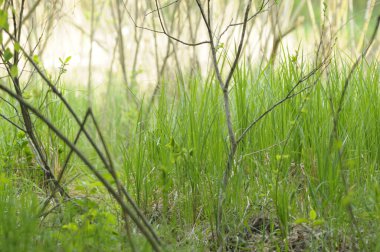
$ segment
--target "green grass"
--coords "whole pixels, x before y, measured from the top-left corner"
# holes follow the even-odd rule
[[[226,194],[223,222],[226,226],[228,245],[231,249],[269,248],[280,250],[302,247],[313,252],[318,249],[329,250],[363,248],[347,208],[351,206],[365,246],[372,251],[379,251],[380,197],[379,173],[380,153],[380,118],[379,63],[362,63],[355,72],[350,84],[339,123],[339,140],[334,142],[332,149],[328,149],[333,120],[330,101],[337,105],[351,62],[338,63],[336,59],[324,75],[311,78],[305,85],[316,83],[315,87],[283,104],[253,127],[239,147]],[[214,250],[217,197],[228,153],[227,131],[223,109],[222,93],[215,80],[194,75],[185,77],[185,83],[165,82],[148,121],[143,121],[145,108],[136,107],[125,101],[124,92],[119,85],[112,85],[112,97],[97,99],[94,108],[123,182],[162,239],[168,251]],[[77,158],[73,158],[63,179],[63,185],[71,195],[77,197],[73,202],[65,202],[45,219],[38,218],[40,204],[45,198],[41,171],[34,160],[25,136],[2,120],[0,124],[1,135],[0,148],[0,251],[116,251],[129,249],[117,207],[100,184]],[[259,71],[243,64],[235,74],[231,95],[233,122],[237,136],[258,116],[287,93],[308,67],[284,60],[280,66]],[[41,110],[72,140],[78,129],[55,97],[50,93]],[[57,173],[69,150],[38,121],[36,127]],[[65,95],[78,111],[85,111],[85,98],[65,89]],[[100,170],[104,169],[83,137],[78,146]],[[147,242],[133,228],[133,240],[141,250],[150,250]],[[44,91],[33,93],[33,88],[28,88],[33,104],[42,104]],[[259,219],[264,221],[265,230],[258,231],[252,230]],[[6,114],[12,114],[12,110],[4,105],[1,110]],[[343,185],[342,172],[348,184],[348,189]],[[336,157],[342,147],[342,162]],[[87,127],[90,131],[94,126],[90,123]]]

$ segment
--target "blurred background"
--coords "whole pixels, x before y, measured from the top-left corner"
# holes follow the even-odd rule
[[[207,72],[210,68],[208,45],[190,47],[173,40],[169,40],[162,32],[155,1],[149,0],[31,0],[26,3],[28,10],[35,10],[25,21],[24,29],[28,29],[28,39],[24,38],[30,49],[35,51],[46,69],[52,73],[59,72],[60,59],[71,57],[65,76],[66,80],[74,85],[85,88],[90,83],[95,91],[105,92],[107,85],[115,81],[124,83],[127,87],[135,92],[151,92],[160,79],[176,78],[178,73],[190,70]],[[298,60],[313,59],[322,31],[325,41],[339,53],[341,57],[353,59],[360,53],[372,30],[377,17],[380,13],[380,0],[271,0],[267,1],[255,0],[253,9],[257,11],[261,8],[263,12],[249,23],[247,43],[244,51],[245,63],[259,66],[272,60],[274,64],[280,64],[283,56],[297,55]],[[166,31],[174,37],[189,43],[196,43],[207,40],[206,31],[195,1],[179,0],[162,0],[157,2],[161,9],[162,20]],[[226,56],[234,54],[237,39],[241,30],[241,25],[225,30],[229,24],[241,22],[244,11],[245,1],[212,0],[213,27],[216,38],[223,33],[218,44],[218,51]],[[370,51],[369,59],[379,57],[379,45],[378,40]]]

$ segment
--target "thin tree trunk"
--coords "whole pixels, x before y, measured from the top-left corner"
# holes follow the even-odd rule
[[[92,107],[93,99],[92,77],[92,57],[93,51],[94,31],[94,23],[95,19],[94,15],[95,9],[94,11],[95,5],[95,0],[92,0],[91,3],[91,18],[90,37],[90,47],[89,54],[88,73],[88,98],[88,107],[90,108]]]

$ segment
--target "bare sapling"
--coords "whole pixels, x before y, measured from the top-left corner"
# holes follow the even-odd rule
[[[225,249],[225,231],[223,225],[223,210],[225,195],[232,169],[234,165],[236,153],[239,145],[244,138],[259,121],[264,118],[278,106],[309,89],[315,85],[304,85],[309,79],[317,73],[324,70],[326,65],[328,64],[328,60],[323,61],[308,73],[303,75],[287,95],[265,111],[249,124],[240,136],[236,136],[236,131],[233,124],[233,117],[230,106],[230,87],[232,86],[234,73],[237,68],[240,59],[243,53],[244,46],[247,38],[247,29],[248,23],[261,13],[267,10],[269,1],[264,0],[256,12],[251,15],[252,4],[251,0],[246,3],[244,10],[244,16],[242,21],[235,23],[231,22],[218,36],[214,32],[213,16],[211,12],[211,1],[207,1],[206,7],[200,0],[195,1],[207,32],[208,39],[200,42],[188,42],[169,33],[163,22],[163,18],[162,9],[167,7],[161,7],[157,0],[155,1],[157,8],[153,11],[156,12],[160,22],[161,30],[139,26],[134,22],[135,26],[141,29],[164,35],[173,40],[181,44],[193,47],[204,45],[208,45],[211,52],[212,63],[216,78],[222,92],[227,132],[228,130],[229,148],[226,163],[221,182],[218,197],[216,226],[218,249],[221,251]],[[241,33],[238,42],[236,52],[228,71],[219,65],[218,57],[219,58],[217,50],[221,38],[228,29],[237,27],[241,27]],[[222,76],[224,72],[227,72],[226,78]]]
[[[4,41],[4,39],[2,39],[0,54],[1,60],[7,71],[17,95],[23,100],[23,90],[20,82],[20,78],[23,72],[18,72],[21,68],[20,59],[20,43],[24,14],[25,1],[21,1],[18,13],[20,15],[16,15],[17,11],[11,11],[17,9],[13,1],[5,1],[1,14],[7,17],[9,11],[11,14],[12,20],[12,25],[5,24],[0,28],[0,32],[4,31],[12,37],[13,47],[13,53],[7,45],[11,40]],[[43,171],[46,179],[47,184],[52,186],[52,188],[57,188],[61,196],[65,198],[69,196],[58,182],[50,166],[42,145],[35,131],[33,121],[32,122],[30,111],[21,103],[19,103],[21,112],[23,127],[17,127],[22,128],[28,138],[30,147],[35,155],[36,160],[39,164]],[[30,16],[29,12],[27,16]]]

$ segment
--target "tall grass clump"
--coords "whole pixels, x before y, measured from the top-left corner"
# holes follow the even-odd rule
[[[93,0],[89,11],[82,4],[83,20],[90,22],[86,92],[80,91],[77,84],[63,79],[73,57],[59,58],[60,64],[56,76],[44,67],[44,32],[51,33],[60,13],[57,0],[42,6],[41,1],[22,1],[0,0],[0,131],[0,189],[0,251],[232,251],[251,250],[301,251],[305,250],[370,251],[379,250],[379,146],[380,76],[376,43],[380,20],[379,16],[371,37],[366,42],[366,32],[371,26],[372,14],[377,8],[372,0],[367,2],[363,27],[358,41],[353,38],[350,44],[352,58],[341,51],[339,38],[354,32],[355,27],[351,26],[350,33],[339,27],[349,19],[346,13],[353,10],[353,3],[337,5],[321,2],[321,16],[316,18],[311,1],[243,1],[231,9],[226,3],[196,0],[182,9],[179,0],[162,6],[158,0],[149,3],[135,1],[133,8],[121,1],[104,1],[99,12]],[[320,37],[311,58],[302,47],[286,50],[285,42],[302,23],[306,3],[315,35]],[[140,81],[151,74],[152,69],[140,70],[140,60],[147,55],[145,31],[153,36],[156,75],[152,94],[140,90]],[[96,56],[98,47],[112,55],[105,89],[95,88]],[[114,47],[104,46],[98,37],[99,31],[107,31],[115,38]],[[125,34],[129,32],[123,19],[125,15],[134,26],[134,41],[130,45]],[[113,17],[102,26],[100,21],[103,14]],[[199,59],[198,52],[206,53],[207,64]],[[134,49],[133,61],[129,62],[125,57]],[[227,13],[235,17],[226,22]],[[85,34],[87,30],[78,25],[78,29]],[[144,14],[144,7],[152,9]],[[114,68],[118,64],[120,75]]]
[[[258,123],[241,144],[234,160],[229,189],[226,193],[224,221],[227,227],[228,246],[232,248],[268,247],[281,248],[301,245],[310,249],[323,248],[356,247],[356,241],[352,240],[351,219],[346,206],[351,204],[358,224],[368,248],[377,248],[377,229],[379,206],[378,164],[380,151],[378,145],[379,137],[379,64],[362,62],[354,72],[339,123],[339,141],[334,144],[333,151],[344,145],[343,167],[330,162],[332,153],[328,152],[329,137],[333,126],[331,104],[336,103],[344,84],[347,65],[334,61],[327,74],[315,79],[315,85],[307,91],[283,104]],[[220,91],[211,79],[193,75],[186,78],[185,85],[165,82],[152,112],[151,121],[142,121],[143,108],[135,114],[128,113],[118,89],[113,93],[114,99],[122,101],[102,105],[94,111],[102,111],[102,106],[110,106],[111,114],[105,118],[104,129],[110,124],[113,128],[107,136],[117,154],[115,159],[122,181],[170,249],[192,250],[211,247],[216,235],[215,228],[218,190],[225,161],[227,129],[223,126],[225,121]],[[123,239],[113,235],[121,227],[113,200],[104,197],[104,189],[77,159],[73,159],[65,177],[64,188],[73,192],[77,199],[66,202],[48,215],[41,225],[38,215],[39,202],[43,199],[43,191],[27,190],[16,191],[11,187],[22,179],[35,188],[40,187],[26,170],[37,166],[28,157],[27,148],[22,144],[23,135],[2,121],[1,128],[10,134],[3,135],[1,163],[2,181],[7,181],[2,187],[2,227],[13,227],[1,230],[10,242],[1,242],[1,250],[7,251],[15,246],[29,246],[42,239],[42,246],[70,246],[88,248],[100,241],[105,246],[96,248],[123,247]],[[299,76],[302,67],[295,62],[286,61],[278,66],[259,70],[243,66],[237,70],[231,92],[231,110],[236,116],[232,123],[239,129],[244,129],[249,121],[255,118],[283,96]],[[72,127],[69,119],[59,123],[63,129]],[[347,178],[349,189],[347,194],[340,173]],[[59,109],[52,120],[59,120],[65,116]],[[80,142],[78,146],[86,153],[88,145]],[[133,240],[141,245],[141,240],[137,235]],[[133,137],[125,137],[126,128]],[[297,240],[297,235],[303,235],[305,239]],[[110,232],[103,232],[108,225]],[[127,115],[129,120],[120,120]],[[71,99],[75,103],[81,100]]]
[[[333,118],[330,102],[336,103],[345,81],[346,64],[332,64],[328,74],[319,78],[310,90],[282,105],[255,126],[239,148],[232,173],[231,186],[226,195],[226,221],[230,236],[241,235],[242,230],[247,230],[257,217],[266,217],[275,234],[277,227],[284,238],[289,238],[295,226],[308,226],[319,236],[309,238],[322,246],[339,246],[332,243],[350,236],[350,232],[345,231],[351,221],[346,211],[346,204],[351,203],[357,211],[367,211],[363,206],[365,198],[363,193],[368,190],[375,193],[376,186],[372,187],[374,178],[378,176],[377,172],[379,153],[377,142],[379,136],[377,111],[379,104],[377,93],[379,83],[378,64],[363,62],[354,74],[339,126],[340,137],[343,141],[334,144],[334,151],[340,143],[345,145],[344,170],[329,162],[331,154],[328,150]],[[165,84],[160,93],[149,127],[143,126],[139,115],[135,119],[135,138],[125,139],[128,144],[121,143],[125,170],[124,180],[139,203],[154,222],[173,227],[170,231],[171,242],[178,242],[189,239],[207,243],[214,236],[216,197],[224,163],[227,132],[223,126],[224,118],[219,91],[214,82],[199,76],[191,76],[184,87],[179,84],[170,87]],[[232,92],[232,112],[237,115],[233,123],[243,130],[249,121],[256,117],[281,98],[299,77],[301,69],[295,62],[286,62],[280,66],[260,71],[244,68],[237,71]],[[349,179],[350,193],[346,194],[340,173],[345,173]],[[365,231],[368,224],[364,220],[359,223]]]

